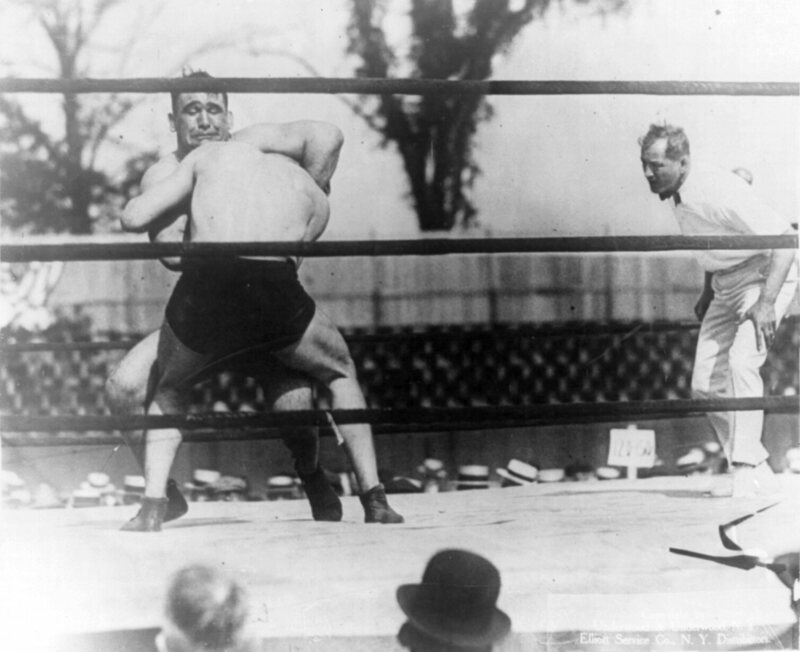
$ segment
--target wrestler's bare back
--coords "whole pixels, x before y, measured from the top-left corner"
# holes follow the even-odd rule
[[[265,153],[246,143],[229,141],[205,143],[187,155],[181,164],[190,166],[194,176],[194,187],[192,192],[190,225],[193,241],[231,242],[306,241],[316,239],[324,229],[329,216],[328,198],[305,170],[293,160],[281,154]]]

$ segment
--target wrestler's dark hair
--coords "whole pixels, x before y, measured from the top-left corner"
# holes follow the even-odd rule
[[[192,644],[203,649],[215,650],[236,649],[240,643],[239,639],[247,616],[246,596],[240,586],[235,582],[212,568],[200,565],[190,565],[178,571],[173,578],[169,587],[166,600],[166,616]]]
[[[197,70],[185,69],[182,74],[182,78],[213,78],[213,76],[206,71],[202,70]],[[171,101],[173,113],[177,113],[178,102],[179,98],[183,93],[174,90],[171,94]],[[226,110],[228,107],[228,93],[223,91],[219,94],[222,96]]]
[[[667,139],[666,157],[672,160],[677,160],[690,154],[690,147],[688,138],[682,128],[665,123],[663,125],[651,124],[647,133],[642,137],[637,140],[642,150],[645,150],[658,140],[663,139]]]

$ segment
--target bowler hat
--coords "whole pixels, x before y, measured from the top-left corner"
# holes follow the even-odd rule
[[[510,631],[510,618],[496,606],[501,584],[499,571],[490,561],[478,555],[464,550],[448,549],[437,553],[428,561],[420,584],[407,584],[399,586],[396,593],[399,605],[413,626],[434,639],[453,645],[465,647],[485,647],[504,637]]]

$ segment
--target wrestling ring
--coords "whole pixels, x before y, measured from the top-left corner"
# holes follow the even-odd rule
[[[795,571],[800,527],[800,474],[782,474],[785,497],[775,504],[761,499],[707,499],[708,476],[663,475],[589,483],[537,483],[498,490],[393,495],[392,504],[406,516],[406,524],[389,527],[363,526],[357,498],[346,497],[343,523],[312,522],[305,501],[191,503],[190,513],[152,537],[118,532],[132,507],[3,512],[2,559],[4,632],[40,630],[43,615],[53,635],[42,633],[42,649],[133,649],[151,639],[159,620],[167,576],[190,559],[223,566],[244,582],[253,606],[251,614],[266,648],[288,650],[390,650],[403,618],[393,596],[396,585],[417,580],[426,560],[438,549],[459,546],[485,555],[500,569],[503,585],[498,605],[511,616],[513,633],[501,650],[796,649],[798,645],[797,586],[768,563],[792,551]],[[525,429],[528,439],[555,425],[661,423],[716,411],[761,409],[796,421],[800,406],[796,393],[762,398],[697,400],[679,397],[589,402],[488,401],[482,405],[381,406],[360,410],[313,409],[288,413],[199,413],[182,416],[114,416],[106,414],[4,414],[1,421],[4,456],[22,449],[83,446],[118,447],[123,441],[114,431],[179,427],[186,443],[213,442],[215,446],[280,437],[281,427],[316,426],[327,436],[330,417],[337,423],[371,423],[378,440],[406,437],[492,437],[502,430]],[[155,259],[175,255],[196,259],[236,255],[298,255],[305,258],[367,256],[443,256],[454,254],[686,251],[700,249],[798,248],[797,237],[669,237],[504,238],[295,243],[240,243],[0,245],[1,262]],[[263,79],[257,78],[92,80],[0,79],[0,93],[224,91],[231,93],[310,93],[637,94],[798,96],[799,84],[684,82],[462,82],[360,79]],[[131,342],[3,342],[3,358],[59,351],[68,355],[130,348]],[[397,347],[414,334],[349,336],[351,347],[378,341]],[[519,329],[503,335],[516,342],[559,337],[564,333]],[[720,537],[719,526],[736,522],[738,551]],[[439,339],[457,347],[471,336],[444,331]],[[611,334],[617,342],[629,336],[627,328]]]

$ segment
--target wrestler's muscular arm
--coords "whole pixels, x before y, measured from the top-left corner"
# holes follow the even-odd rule
[[[142,232],[147,231],[155,226],[163,219],[167,219],[171,212],[181,208],[186,200],[190,197],[194,186],[196,150],[184,158],[182,162],[167,176],[149,186],[143,193],[129,201],[124,210],[121,221],[124,230],[134,232]]]
[[[337,165],[343,141],[342,132],[335,126],[329,123],[314,121],[297,121],[289,123],[279,124],[263,123],[250,126],[233,134],[232,139],[246,142],[266,153],[276,153],[285,155],[297,161],[309,174],[315,182],[326,194],[330,192],[330,182]]]
[[[188,224],[189,201],[183,206],[179,206],[170,210],[153,223],[148,230],[148,235],[151,242],[161,243],[170,242],[181,242],[188,241],[190,236]],[[141,182],[141,189],[143,193],[169,175],[179,164],[176,156],[172,154],[153,165],[145,173]],[[167,268],[173,271],[181,271],[181,257],[166,257],[159,259]]]

